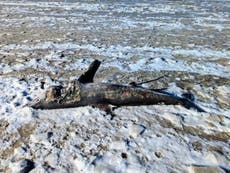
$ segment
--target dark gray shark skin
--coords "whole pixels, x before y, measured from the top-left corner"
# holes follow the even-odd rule
[[[160,104],[162,103],[166,105],[182,105],[187,108],[192,108],[200,112],[205,112],[204,110],[190,100],[186,98],[177,96],[166,92],[159,92],[152,90],[144,88],[134,86],[113,84],[105,83],[86,83],[84,84],[78,81],[75,81],[70,83],[67,87],[59,86],[53,86],[48,89],[45,95],[45,97],[32,105],[32,108],[37,109],[52,109],[69,108],[82,106],[102,104],[108,105],[109,104],[117,106],[128,106],[151,105]]]
[[[170,93],[166,92],[162,90],[154,90],[148,89],[141,87],[135,83],[131,85],[123,85],[104,83],[93,83],[94,77],[101,63],[99,60],[94,60],[90,65],[87,71],[80,76],[78,80],[69,82],[67,85],[63,86],[64,85],[56,86],[52,86],[46,91],[45,96],[30,106],[35,109],[52,109],[69,108],[82,106],[93,105],[109,105],[109,104],[117,106],[128,106],[151,105],[163,103],[167,105],[176,105],[180,104],[187,108],[193,108],[200,112],[206,112],[192,101],[193,97],[179,97]]]

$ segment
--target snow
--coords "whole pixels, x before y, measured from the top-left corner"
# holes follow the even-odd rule
[[[103,2],[77,2],[73,3],[55,2],[19,2],[1,1],[0,6],[0,28],[9,30],[6,35],[0,33],[0,38],[10,39],[0,44],[0,140],[1,149],[0,172],[19,172],[30,164],[25,159],[33,160],[35,166],[30,172],[154,172],[193,172],[198,168],[194,165],[203,165],[211,169],[222,170],[221,165],[229,169],[229,151],[230,123],[229,62],[230,52],[224,43],[219,47],[211,42],[200,43],[193,40],[185,45],[163,43],[165,31],[175,39],[187,37],[194,39],[225,41],[219,33],[229,34],[229,20],[223,6],[217,2],[203,2],[199,6],[198,2],[184,5],[173,2],[155,2],[147,1],[140,3],[119,2],[115,3]],[[50,110],[35,110],[28,106],[38,97],[42,97],[48,87],[60,83],[44,72],[48,72],[54,75],[61,71],[77,70],[83,72],[93,60],[98,57],[102,61],[101,68],[103,70],[116,67],[120,73],[132,73],[145,71],[152,72],[170,71],[195,73],[199,75],[209,75],[215,78],[224,78],[227,82],[204,88],[203,83],[191,85],[200,99],[195,101],[208,112],[200,113],[193,110],[189,110],[179,105],[158,105],[129,107],[123,106],[113,111],[117,115],[113,118],[103,110],[89,106],[68,109]],[[76,30],[79,39],[82,33],[89,37],[80,41],[64,39],[59,35],[55,39],[41,37],[42,34],[30,43],[30,36],[19,42],[15,36],[11,41],[12,28],[21,28],[23,21],[29,30],[47,28],[62,31],[66,34]],[[177,86],[175,82],[170,82],[168,91],[179,95],[184,92],[184,88]],[[214,32],[210,35],[189,35],[183,34],[184,30],[196,33],[196,26],[200,32]],[[27,69],[34,69],[43,72],[43,77],[32,71],[23,78],[19,76]],[[145,36],[149,36],[150,30],[152,38],[160,38],[160,44],[151,46],[151,39],[147,41]],[[133,36],[119,41],[120,33],[126,31]],[[91,35],[83,32],[91,30],[94,35],[98,29],[101,35],[90,40]],[[137,30],[143,31],[144,37],[133,39]],[[182,21],[188,18],[192,21],[189,25]],[[222,11],[211,7],[216,5],[222,7]],[[70,78],[78,79],[74,73]],[[224,63],[218,62],[224,58]],[[106,33],[112,38],[107,38]],[[60,81],[66,81],[62,77]],[[44,87],[40,86],[43,81]],[[104,81],[109,81],[105,77]],[[153,28],[157,29],[152,32]],[[147,29],[148,33],[144,33]]]
[[[190,63],[183,60],[178,60],[173,57],[178,56],[176,55],[189,56],[201,60],[213,60],[221,58],[225,58],[230,57],[230,52],[226,50],[219,51],[215,51],[210,49],[205,48],[193,49],[186,50],[182,49],[178,49],[158,47],[154,48],[150,47],[132,47],[128,46],[114,45],[107,47],[103,45],[99,47],[92,45],[79,45],[71,43],[64,43],[60,44],[49,42],[39,43],[35,45],[18,45],[14,44],[3,46],[1,53],[9,52],[12,50],[29,51],[31,52],[35,50],[47,50],[51,53],[48,56],[44,57],[38,62],[34,59],[25,63],[21,63],[17,64],[10,68],[17,71],[27,68],[39,68],[42,70],[50,68],[49,60],[56,61],[53,71],[56,71],[59,63],[64,62],[70,62],[67,57],[62,58],[58,57],[59,53],[65,50],[85,50],[90,52],[95,55],[100,55],[108,58],[102,65],[106,67],[110,66],[114,66],[118,67],[121,71],[138,71],[143,69],[149,71],[169,70],[176,71],[184,71],[193,72],[195,71],[201,74],[208,74],[224,76],[229,77],[229,70],[228,66],[223,66],[223,65],[210,62],[203,61],[194,62]],[[78,59],[74,62],[71,62],[67,69],[72,70],[79,68],[86,67],[92,59],[88,58],[86,61],[82,59]],[[133,56],[139,56],[139,60],[136,62],[129,62]],[[6,72],[10,71],[8,66],[4,66],[1,71]],[[124,63],[128,64],[125,68],[123,65]],[[24,52],[20,55],[23,56]]]

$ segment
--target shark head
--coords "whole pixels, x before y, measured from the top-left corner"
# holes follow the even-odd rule
[[[39,109],[43,109],[49,104],[58,103],[58,100],[60,100],[62,95],[63,95],[63,89],[62,91],[63,87],[61,86],[51,86],[43,93],[39,93],[39,95],[33,102],[31,106],[32,108]]]
[[[32,108],[37,109],[48,109],[63,108],[68,106],[69,105],[78,101],[80,101],[80,83],[76,81],[72,82],[71,82],[66,86],[59,85],[57,86],[50,86],[45,92],[45,94],[41,94],[38,98],[35,99],[31,106]]]

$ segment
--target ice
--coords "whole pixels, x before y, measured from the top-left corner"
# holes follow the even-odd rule
[[[222,166],[230,170],[229,153],[230,122],[229,97],[229,79],[230,75],[229,62],[230,52],[228,46],[229,24],[228,3],[215,1],[209,2],[197,2],[149,1],[139,2],[135,1],[109,2],[100,1],[94,2],[53,2],[19,1],[15,2],[5,0],[0,2],[0,96],[0,153],[1,157],[0,172],[18,172],[28,167],[32,168],[31,172],[178,172],[194,172],[198,169],[214,171],[223,171]],[[179,95],[190,89],[199,98],[195,101],[208,112],[202,113],[176,105],[125,106],[114,109],[115,116],[111,119],[111,115],[101,109],[91,106],[80,107],[68,109],[46,110],[35,110],[29,106],[36,98],[43,97],[48,87],[70,79],[75,79],[88,68],[89,64],[96,59],[102,60],[101,69],[98,73],[101,80],[108,81],[105,72],[114,73],[117,77],[138,72],[154,72],[187,73],[191,75],[183,79],[179,76],[172,82],[168,83],[167,91]],[[182,83],[187,80],[191,80],[190,86],[178,85],[178,81]],[[203,77],[210,77],[210,82],[205,79],[198,79],[196,75]],[[221,83],[210,84],[216,79]]]

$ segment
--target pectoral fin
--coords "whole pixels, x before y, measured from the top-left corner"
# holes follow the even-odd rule
[[[92,105],[94,108],[98,108],[106,113],[106,114],[111,115],[111,121],[116,115],[114,112],[115,109],[119,107],[117,106],[115,106],[107,104],[96,104]]]

